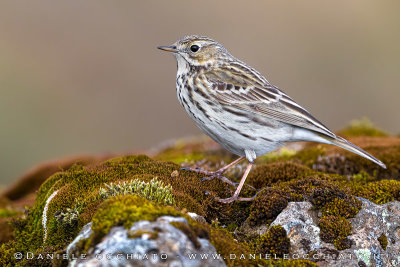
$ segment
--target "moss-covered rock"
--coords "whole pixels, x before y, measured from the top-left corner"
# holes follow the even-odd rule
[[[354,194],[365,198],[369,199],[378,204],[383,204],[395,200],[400,200],[400,181],[396,180],[382,180],[378,181],[372,182],[361,184],[362,183],[352,185]]]
[[[49,260],[19,261],[9,256],[16,252],[63,252],[84,226],[91,222],[92,236],[78,245],[82,252],[89,250],[107,234],[111,228],[121,226],[128,228],[140,220],[154,221],[163,214],[187,218],[188,225],[177,222],[171,223],[189,238],[195,247],[199,246],[198,239],[207,238],[220,254],[225,256],[225,262],[230,266],[268,265],[287,266],[294,264],[307,266],[311,261],[300,261],[253,259],[248,256],[255,253],[277,254],[281,256],[289,253],[290,238],[281,226],[270,226],[291,202],[305,201],[311,205],[315,225],[320,228],[320,238],[337,250],[346,249],[353,245],[349,237],[353,231],[351,221],[361,209],[361,201],[356,197],[363,197],[380,204],[400,199],[400,138],[390,137],[368,126],[356,124],[342,131],[353,142],[379,158],[389,167],[385,170],[358,156],[332,146],[308,143],[300,150],[284,149],[259,158],[242,191],[241,196],[248,197],[258,193],[253,202],[235,202],[226,204],[215,201],[215,197],[225,198],[232,195],[236,188],[217,179],[201,182],[202,175],[181,169],[182,166],[199,166],[213,171],[236,158],[208,139],[202,139],[191,142],[178,142],[162,150],[152,158],[143,155],[119,157],[88,165],[76,164],[48,177],[37,192],[35,202],[26,213],[14,207],[15,202],[3,197],[6,204],[0,207],[1,224],[10,226],[10,235],[1,238],[0,261],[2,265],[28,264],[33,265],[61,265],[66,263]],[[237,182],[246,166],[244,161],[224,175]],[[157,231],[146,232],[129,232],[131,239],[142,235],[157,239]],[[244,228],[256,228],[261,226],[269,230],[260,236]],[[188,217],[187,212],[195,213],[205,218],[205,222],[198,222]],[[229,254],[235,254],[236,258],[231,258]],[[379,241],[385,243],[381,236]]]
[[[181,214],[171,207],[158,205],[146,200],[145,199],[135,195],[121,195],[105,200],[98,208],[92,219],[92,229],[93,233],[90,241],[94,243],[100,240],[103,236],[107,234],[112,227],[121,225],[128,229],[135,222],[142,220],[152,221],[163,215],[168,215],[177,216]]]
[[[260,164],[255,167],[250,173],[248,179],[247,177],[247,182],[256,188],[261,188],[270,186],[274,184],[300,178],[312,173],[314,172],[304,165],[289,161],[285,162],[280,161],[267,164]]]
[[[264,224],[270,224],[287,205],[291,201],[310,201],[316,210],[321,210],[323,216],[320,220],[321,233],[321,237],[324,241],[334,243],[337,249],[343,249],[350,244],[342,244],[351,231],[351,227],[350,223],[347,219],[355,216],[361,207],[361,202],[353,195],[350,186],[347,185],[347,181],[342,177],[335,175],[328,175],[314,172],[313,174],[306,175],[302,178],[279,183],[261,192],[252,204],[248,221],[250,226],[254,226]],[[346,232],[337,226],[342,227],[344,222],[347,225]],[[304,173],[311,173],[313,171],[309,170]]]
[[[112,227],[121,225],[127,227],[139,220],[153,220],[162,215],[186,216],[185,209],[203,216],[209,221],[220,221],[213,227],[193,221],[193,229],[186,227],[181,229],[196,242],[193,233],[199,236],[208,237],[221,253],[250,254],[251,250],[243,243],[234,242],[230,233],[221,229],[222,225],[239,225],[248,217],[250,204],[237,202],[230,205],[226,205],[213,200],[213,196],[229,196],[235,190],[217,179],[205,182],[200,181],[201,176],[187,171],[181,171],[179,165],[167,162],[155,161],[146,156],[127,156],[109,160],[97,165],[87,166],[75,165],[68,170],[54,174],[40,188],[34,205],[25,218],[21,218],[14,223],[14,231],[16,240],[12,247],[2,246],[3,255],[9,255],[10,251],[31,251],[38,254],[47,251],[62,251],[77,234],[82,226],[91,221],[93,233],[87,241],[81,244],[82,251],[85,251],[102,238]],[[13,258],[4,259],[5,262],[12,264],[53,264],[49,261],[35,260],[18,262]]]
[[[250,215],[248,219],[250,224],[251,225],[270,224],[282,210],[286,207],[288,203],[288,199],[290,199],[289,195],[281,190],[270,190],[266,189],[260,194],[257,197],[253,202],[250,209]]]
[[[345,219],[346,218],[340,216],[338,217],[330,215],[322,216],[319,224],[321,231],[320,235],[322,240],[326,242],[333,243],[337,249],[342,250],[351,247],[351,241],[347,238],[351,233],[351,226],[350,222]]]
[[[174,186],[175,199],[178,206],[187,207],[200,214],[205,215],[204,207],[199,203],[207,198],[203,192],[206,188],[195,174],[187,172],[181,174],[177,177],[172,179],[169,175],[180,167],[172,163],[158,162],[152,160],[146,156],[128,156],[126,157],[113,159],[96,166],[86,167],[77,165],[64,172],[57,173],[48,179],[39,190],[35,205],[23,223],[27,225],[22,229],[17,228],[16,237],[24,241],[24,249],[39,249],[43,243],[45,230],[48,237],[45,241],[47,245],[52,245],[61,248],[76,234],[80,227],[91,221],[95,213],[103,202],[100,190],[111,183],[120,183],[137,179],[150,184],[151,180],[155,177],[169,185]],[[84,216],[78,216],[78,222],[75,227],[66,229],[60,226],[59,219],[53,215],[65,214],[69,209],[73,209],[78,214]],[[223,194],[225,189],[220,181],[210,181],[209,186],[214,187]],[[185,182],[190,179],[198,184],[200,188],[190,187]],[[45,208],[49,216],[44,221],[43,216]],[[188,199],[187,192],[193,193]],[[51,194],[53,198],[49,201]]]

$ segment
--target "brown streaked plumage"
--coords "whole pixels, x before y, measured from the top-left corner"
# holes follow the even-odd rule
[[[157,48],[174,53],[178,63],[176,85],[178,99],[189,115],[204,132],[229,151],[239,156],[239,159],[224,167],[214,172],[204,170],[190,169],[211,176],[206,179],[219,178],[233,185],[235,184],[221,175],[229,168],[246,158],[249,164],[233,196],[226,199],[219,199],[220,202],[229,203],[236,200],[251,200],[255,198],[239,198],[240,192],[256,158],[283,146],[288,142],[303,141],[311,141],[336,145],[366,158],[385,168],[383,163],[360,148],[333,133],[306,110],[275,86],[269,83],[258,71],[232,56],[221,44],[207,37],[194,35],[184,37],[170,46],[162,46]]]

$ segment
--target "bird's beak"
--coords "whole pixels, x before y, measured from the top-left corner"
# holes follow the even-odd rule
[[[170,45],[172,46],[159,46],[157,47],[158,49],[170,52],[178,52],[178,51],[175,45]]]

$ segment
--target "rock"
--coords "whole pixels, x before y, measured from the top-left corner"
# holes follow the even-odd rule
[[[43,174],[37,181],[43,183],[26,205],[27,196],[23,195],[24,201],[16,201],[17,195],[0,198],[0,217],[11,222],[8,236],[0,245],[0,266],[91,266],[95,265],[174,266],[282,266],[291,265],[316,266],[315,262],[324,266],[362,266],[373,265],[382,266],[397,265],[399,252],[398,225],[400,195],[400,137],[371,136],[362,134],[349,140],[372,154],[384,162],[388,168],[383,169],[357,155],[353,155],[333,146],[308,144],[294,150],[273,152],[258,158],[257,167],[250,174],[241,193],[241,197],[251,197],[258,191],[258,196],[253,202],[236,202],[225,204],[215,201],[215,197],[230,197],[235,189],[218,179],[201,182],[202,174],[180,169],[186,166],[195,166],[214,171],[226,163],[234,160],[233,156],[208,139],[195,142],[178,142],[151,157],[144,155],[128,155],[101,161],[74,164],[46,178],[49,174]],[[238,182],[246,165],[239,165],[224,174],[234,182]],[[96,258],[97,253],[114,256],[128,251],[133,257],[118,259]],[[217,252],[222,259],[212,260],[198,257]],[[2,198],[12,204],[12,214],[6,206],[1,206]],[[148,259],[134,258],[134,253],[141,255],[148,253]],[[192,250],[198,258],[190,260],[186,257]],[[36,253],[34,259],[27,256],[32,251]],[[292,260],[308,257],[312,260]],[[26,187],[26,179],[19,183]],[[71,258],[70,263],[66,258],[67,253]],[[52,258],[48,254],[61,256]]]
[[[76,237],[68,246],[66,250],[68,256],[72,258],[72,251],[76,251],[77,250],[77,246],[76,245],[82,240],[89,238],[92,233],[92,228],[91,230],[92,222],[90,222],[84,226]]]
[[[188,236],[184,233],[169,223],[172,222],[187,223],[186,219],[181,217],[161,216],[155,222],[145,221],[137,221],[129,230],[119,226],[112,228],[106,236],[89,251],[85,258],[74,256],[79,259],[70,262],[68,266],[175,266],[226,266],[222,259],[215,259],[211,256],[217,253],[215,248],[207,239],[197,238],[200,246],[196,246]],[[90,234],[90,224],[83,228],[81,232],[68,248],[68,252],[70,256],[74,253],[74,246],[83,238],[88,238]],[[207,259],[201,259],[201,255],[208,255]],[[189,255],[193,255],[191,259]]]
[[[353,250],[359,261],[363,261],[368,266],[391,266],[400,265],[399,257],[400,253],[400,239],[399,235],[400,221],[400,202],[398,201],[391,202],[381,205],[375,204],[366,199],[358,198],[363,202],[363,206],[360,212],[351,221],[353,229],[353,234],[349,238],[354,241],[355,244]],[[378,240],[378,239],[383,233],[387,238],[387,246],[385,251]]]
[[[311,210],[312,206],[311,202],[290,202],[287,207],[283,210],[271,224],[271,226],[276,225],[282,225],[286,231],[288,236],[291,240],[291,245],[290,252],[294,254],[298,254],[302,255],[322,248],[335,249],[333,244],[322,242],[319,236],[321,230],[318,226],[318,220],[316,217],[315,212]],[[269,229],[265,229],[265,232],[259,234],[263,234]]]
[[[350,220],[352,227],[352,234],[348,238],[352,243],[350,248],[340,251],[336,250],[333,244],[327,243],[322,241],[319,236],[318,218],[315,211],[311,210],[312,206],[310,202],[290,202],[287,206],[270,225],[282,225],[285,229],[291,241],[290,254],[291,258],[306,257],[322,266],[394,266],[399,265],[400,243],[399,237],[400,219],[400,202],[396,201],[380,205],[375,204],[367,199],[358,198],[362,203],[362,208],[356,216]],[[378,239],[382,236],[387,236],[387,246],[385,251]],[[261,234],[266,233],[265,227],[259,232]]]

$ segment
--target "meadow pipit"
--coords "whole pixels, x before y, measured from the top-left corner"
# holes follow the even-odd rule
[[[254,198],[240,198],[239,194],[256,158],[260,156],[275,150],[289,142],[310,141],[335,145],[348,150],[372,161],[384,168],[385,164],[355,145],[336,135],[283,92],[275,86],[269,83],[258,71],[232,56],[221,44],[207,37],[193,35],[184,37],[170,46],[160,46],[159,49],[173,53],[177,60],[177,74],[176,85],[178,100],[200,129],[225,148],[241,157],[230,164],[214,172],[204,170],[192,169],[192,170],[209,175],[210,179],[216,177],[232,184],[228,179],[222,176],[225,171],[246,158],[249,163],[232,197],[218,200],[224,203],[229,203],[236,200],[248,201]]]

